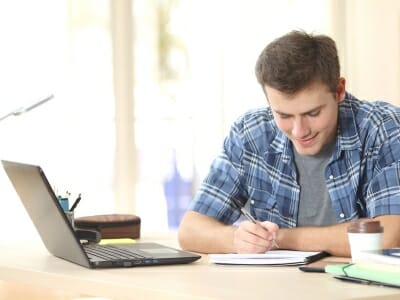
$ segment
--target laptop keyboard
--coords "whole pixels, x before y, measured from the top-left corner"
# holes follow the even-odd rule
[[[124,260],[141,259],[145,258],[145,257],[136,253],[132,251],[117,247],[110,245],[85,244],[83,246],[85,251],[88,255],[90,260],[94,260],[92,259],[98,260],[98,259],[107,261],[112,260]]]

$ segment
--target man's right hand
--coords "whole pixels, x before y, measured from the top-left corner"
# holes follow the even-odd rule
[[[237,228],[234,233],[234,239],[233,243],[237,253],[264,253],[274,248],[274,241],[276,238],[279,228],[277,224],[267,221],[254,223],[250,221],[243,221]]]

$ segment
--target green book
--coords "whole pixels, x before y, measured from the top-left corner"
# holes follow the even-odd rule
[[[347,277],[371,281],[375,283],[388,284],[388,285],[400,287],[400,266],[387,265],[379,263],[371,263],[365,262],[367,263],[345,264],[326,265],[325,272],[339,276],[343,279]]]

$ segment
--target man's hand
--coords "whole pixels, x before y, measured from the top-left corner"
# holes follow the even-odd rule
[[[243,221],[235,231],[233,244],[237,253],[263,253],[270,250],[274,247],[274,241],[276,238],[279,228],[277,224],[267,221],[254,223],[249,221]]]

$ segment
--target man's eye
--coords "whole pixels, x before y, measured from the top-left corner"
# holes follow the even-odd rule
[[[320,113],[319,109],[318,111],[310,112],[308,115],[312,117],[317,117]]]
[[[280,118],[283,119],[288,119],[290,116],[289,115],[279,114]]]

